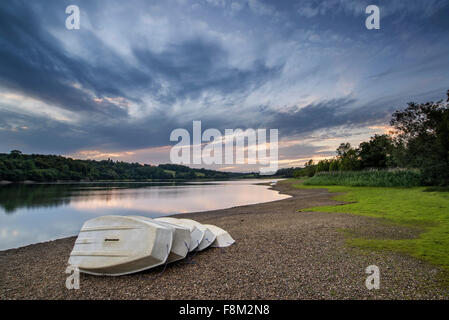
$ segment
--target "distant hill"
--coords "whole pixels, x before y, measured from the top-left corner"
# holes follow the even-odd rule
[[[211,179],[227,179],[231,178],[254,177],[258,174],[230,173],[204,169],[193,169],[182,165],[168,164],[164,164],[156,166],[136,163],[130,163],[119,161],[114,161],[110,159],[101,161],[91,160],[78,160],[55,155],[23,154],[19,150],[15,150],[8,154],[0,154],[0,181],[11,181],[15,182],[28,180],[39,182],[72,181],[126,180],[146,180]]]

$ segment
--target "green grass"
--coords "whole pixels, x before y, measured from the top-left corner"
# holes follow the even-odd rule
[[[334,185],[345,186],[360,186],[393,187],[411,187],[420,186],[422,179],[421,174],[415,170],[401,170],[398,169],[394,170],[376,170],[354,171],[321,172],[305,181],[304,185],[311,185],[330,186]]]
[[[341,195],[336,195],[334,199],[353,203],[344,205],[316,207],[302,210],[325,212],[339,212],[386,219],[388,222],[406,226],[419,227],[420,232],[417,238],[396,240],[386,239],[372,239],[351,237],[347,238],[349,244],[365,248],[380,250],[391,250],[403,252],[440,266],[449,272],[449,192],[423,192],[425,187],[407,188],[328,186],[323,186],[331,192],[345,193]],[[306,186],[298,182],[294,186],[300,188],[317,188],[310,186]]]
[[[426,192],[449,192],[449,186],[434,186],[430,187],[428,187],[423,191]]]
[[[176,172],[172,170],[170,170],[164,169],[164,173],[165,172],[172,175],[173,179],[175,176]]]
[[[201,172],[195,172],[195,176],[197,177],[201,177],[199,178],[204,177],[205,177],[205,174]]]

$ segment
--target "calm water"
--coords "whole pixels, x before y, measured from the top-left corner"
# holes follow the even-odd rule
[[[233,181],[183,184],[116,183],[39,184],[31,185],[0,185],[0,250],[36,243],[78,234],[83,222],[94,217],[104,215],[140,215],[152,218],[171,214],[193,212],[227,208],[235,206],[280,200],[289,197],[272,190],[265,186],[254,184],[264,182],[260,180],[247,180],[243,181]]]

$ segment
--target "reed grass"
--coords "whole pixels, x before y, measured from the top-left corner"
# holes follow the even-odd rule
[[[396,169],[394,170],[375,170],[353,171],[321,172],[310,178],[305,181],[303,185],[332,186],[336,185],[343,186],[347,186],[382,187],[414,187],[422,185],[422,176],[418,170],[412,170]]]

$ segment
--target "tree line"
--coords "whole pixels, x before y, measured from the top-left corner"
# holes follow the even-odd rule
[[[392,115],[390,123],[393,129],[390,134],[375,135],[368,141],[360,143],[358,147],[353,147],[348,143],[342,143],[336,150],[337,155],[333,158],[322,160],[316,163],[312,160],[308,161],[303,168],[288,168],[278,170],[277,174],[287,177],[310,177],[320,172],[357,171],[371,169],[392,169],[397,168],[419,170],[422,185],[449,185],[449,89],[446,101],[441,100],[436,102],[418,103],[410,102],[405,109],[396,111]]]
[[[0,154],[0,180],[16,182],[29,180],[38,182],[71,181],[125,180],[160,180],[183,179],[225,179],[241,175],[237,173],[230,173],[204,169],[193,169],[186,166],[171,164],[164,164],[157,166],[135,163],[130,163],[119,161],[114,161],[110,159],[101,161],[91,160],[79,160],[55,155],[25,154],[18,150],[14,150],[7,154]]]

